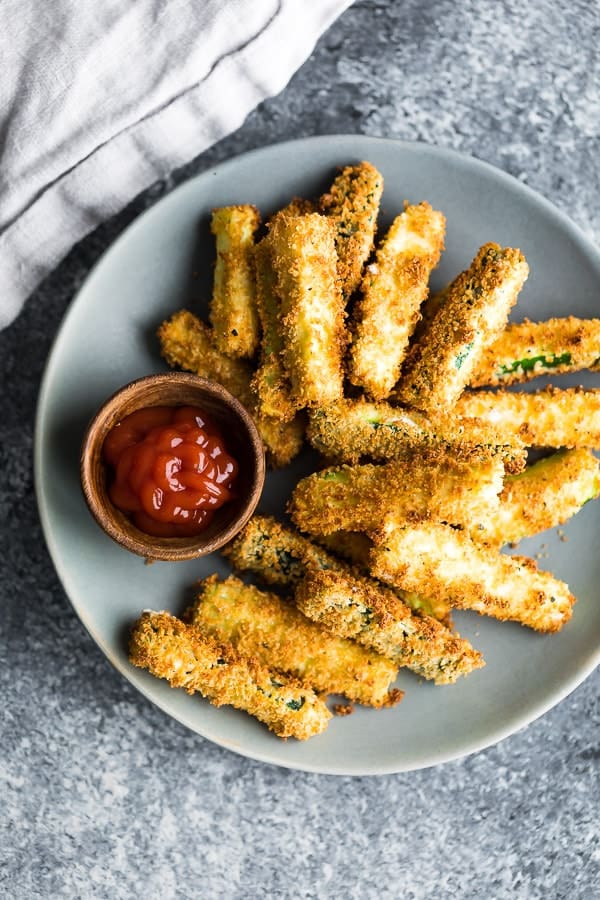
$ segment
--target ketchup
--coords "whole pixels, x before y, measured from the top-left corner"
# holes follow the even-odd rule
[[[196,535],[207,527],[217,509],[234,497],[233,489],[239,466],[227,451],[220,433],[207,415],[198,407],[184,406],[180,407],[150,407],[135,411],[112,428],[103,445],[103,459],[111,467],[113,476],[109,490],[111,502],[129,517],[139,529],[151,535],[169,537]]]

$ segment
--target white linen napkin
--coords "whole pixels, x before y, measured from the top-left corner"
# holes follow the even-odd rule
[[[0,104],[0,329],[11,323],[28,295],[80,238],[125,206],[139,192],[240,126],[249,112],[265,98],[279,93],[314,48],[317,38],[353,0],[77,0],[5,0],[2,4]]]

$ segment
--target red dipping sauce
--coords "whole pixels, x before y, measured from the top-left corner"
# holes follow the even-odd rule
[[[239,466],[228,452],[218,428],[199,407],[184,406],[180,407],[151,407],[138,410],[126,417],[109,432],[103,446],[103,458],[112,471],[109,493],[112,503],[129,517],[139,529],[150,535],[166,537],[190,536],[198,534],[206,528],[217,509],[234,497],[233,489]]]

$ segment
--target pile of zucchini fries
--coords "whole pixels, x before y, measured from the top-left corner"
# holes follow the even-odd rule
[[[508,317],[529,272],[521,251],[488,242],[478,250],[469,268],[438,294],[429,295],[430,277],[444,249],[445,217],[426,202],[405,206],[383,236],[376,233],[384,179],[374,166],[365,162],[343,168],[326,193],[316,200],[294,198],[264,224],[255,206],[243,205],[214,209],[211,223],[217,252],[208,323],[183,309],[161,324],[158,333],[162,355],[169,364],[223,383],[254,415],[272,468],[286,466],[308,441],[322,456],[322,468],[297,483],[287,506],[294,527],[257,514],[223,551],[237,572],[252,572],[267,590],[230,578],[209,577],[198,584],[195,602],[180,620],[168,613],[145,612],[132,629],[130,660],[173,685],[249,712],[280,736],[305,739],[324,730],[331,714],[322,697],[331,693],[374,708],[395,705],[403,694],[392,686],[401,666],[436,684],[450,684],[485,664],[480,653],[452,629],[451,609],[468,609],[544,632],[555,632],[570,620],[574,598],[567,585],[526,557],[501,553],[503,547],[563,523],[600,492],[599,466],[592,449],[600,447],[600,390],[546,388],[530,394],[505,390],[539,375],[600,368],[600,320],[557,319],[508,325]],[[545,448],[547,456],[527,465],[528,448]]]

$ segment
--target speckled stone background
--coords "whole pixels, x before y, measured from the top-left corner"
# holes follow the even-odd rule
[[[30,299],[24,313],[0,338],[2,412],[0,419],[1,616],[0,669],[0,896],[8,898],[336,898],[482,898],[590,899],[600,895],[598,728],[598,672],[544,718],[486,752],[433,770],[378,778],[338,778],[291,772],[246,760],[192,735],[144,700],[113,670],[77,620],[53,570],[37,520],[31,466],[34,409],[45,358],[67,306],[92,265],[116,236],[144,209],[185,178],[245,150],[289,138],[326,133],[362,133],[420,140],[468,152],[507,170],[550,198],[600,243],[600,8],[597,2],[541,0],[534,5],[507,0],[407,0],[403,2],[361,0],[333,25],[284,92],[255,111],[239,131],[133,202],[126,211],[82,242]]]

